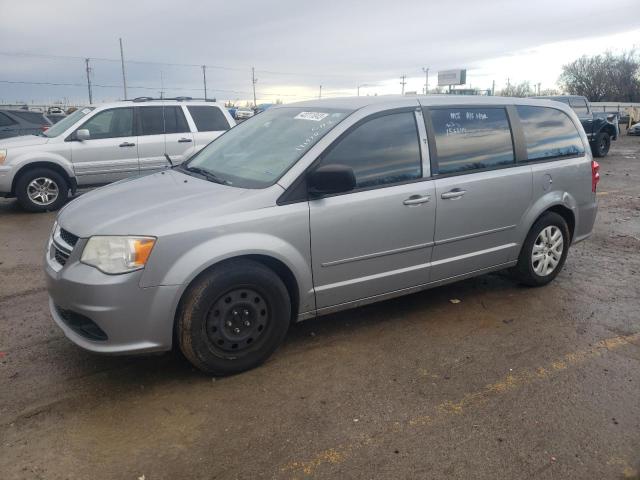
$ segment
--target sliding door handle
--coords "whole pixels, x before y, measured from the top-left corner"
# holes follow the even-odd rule
[[[459,189],[455,189],[448,192],[442,193],[441,196],[442,199],[454,199],[459,198],[465,195],[466,191],[464,190]]]
[[[407,206],[417,205],[429,202],[430,200],[430,196],[428,195],[422,196],[418,195],[414,195],[403,201],[403,204]]]

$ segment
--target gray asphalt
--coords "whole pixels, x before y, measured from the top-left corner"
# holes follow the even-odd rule
[[[55,214],[23,214],[13,200],[0,200],[0,479],[238,479],[255,478],[521,479],[528,478],[595,479],[640,479],[640,137],[615,141],[611,154],[601,162],[600,210],[593,237],[571,249],[565,268],[553,284],[536,290],[517,286],[502,274],[489,275],[293,326],[285,345],[262,368],[230,378],[212,379],[196,371],[177,354],[137,357],[104,357],[86,353],[67,341],[49,317],[40,260]]]

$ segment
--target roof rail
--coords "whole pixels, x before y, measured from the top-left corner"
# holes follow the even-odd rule
[[[187,96],[157,98],[146,96],[140,96],[142,97],[137,97],[133,99],[128,99],[127,101],[137,102],[158,101],[166,100],[169,101],[179,101],[177,102],[186,101],[197,101],[216,102],[216,98],[210,99],[212,98],[195,98]]]

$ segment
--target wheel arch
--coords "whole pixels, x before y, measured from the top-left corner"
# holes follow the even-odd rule
[[[75,191],[77,184],[74,176],[64,167],[59,163],[49,160],[38,160],[23,164],[16,173],[13,178],[11,188],[11,194],[14,195],[16,194],[15,190],[18,179],[28,171],[39,168],[47,168],[54,171],[62,176],[66,180],[69,187],[74,191]]]

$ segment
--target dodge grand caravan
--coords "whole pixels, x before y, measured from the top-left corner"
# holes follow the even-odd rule
[[[0,196],[16,197],[23,208],[29,211],[38,212],[58,209],[66,202],[69,192],[77,188],[105,184],[128,177],[164,169],[167,163],[166,154],[175,163],[180,163],[235,124],[225,108],[213,102],[192,100],[188,97],[158,101],[147,97],[141,97],[131,101],[119,102],[81,108],[38,135],[21,136],[0,141]]]
[[[589,237],[595,220],[598,164],[592,160],[588,141],[574,112],[565,104],[543,100],[478,97],[365,97],[312,101],[271,108],[225,133],[179,167],[97,189],[68,204],[57,216],[45,258],[51,314],[64,333],[76,344],[93,352],[114,353],[161,351],[177,346],[196,367],[214,374],[231,374],[255,367],[271,355],[284,338],[290,323],[420,290],[496,270],[509,269],[519,282],[535,287],[550,283],[563,267],[570,245]]]

